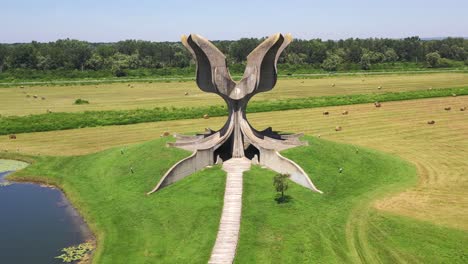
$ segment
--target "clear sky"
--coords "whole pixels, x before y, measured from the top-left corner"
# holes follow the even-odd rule
[[[6,43],[38,41],[45,42],[63,38],[71,38],[96,42],[112,42],[125,39],[139,39],[157,41],[172,41],[179,40],[181,34],[198,33],[210,39],[237,39],[243,37],[260,37],[270,35],[277,32],[292,33],[294,37],[303,39],[318,38],[326,39],[381,37],[398,38],[417,35],[421,37],[468,36],[468,0],[395,0],[391,1],[371,0],[348,0],[307,1],[295,0],[271,1],[241,0],[234,1],[144,0],[127,1],[121,0],[0,0],[0,42]]]

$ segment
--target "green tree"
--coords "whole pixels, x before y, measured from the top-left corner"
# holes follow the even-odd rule
[[[68,55],[71,63],[75,68],[79,68],[83,72],[86,61],[91,58],[92,54],[92,52],[91,48],[88,43],[81,41],[75,40],[71,40]]]
[[[394,49],[390,48],[391,49],[387,49],[384,54],[385,56],[385,61],[388,62],[394,63],[395,62],[398,60],[398,56]]]
[[[34,48],[32,44],[18,44],[20,45],[15,45],[11,48],[11,52],[9,55],[9,65],[13,68],[34,68],[37,64],[36,50]]]
[[[428,65],[428,67],[434,68],[439,66],[440,65],[441,57],[439,53],[437,52],[431,52],[433,53],[428,53],[426,56],[426,61]]]
[[[285,62],[291,64],[304,64],[305,60],[307,59],[307,55],[302,53],[296,54],[298,53],[288,53],[286,56]]]
[[[97,53],[95,53],[85,62],[85,66],[87,69],[98,70],[103,69],[106,64],[106,60]]]
[[[361,57],[361,59],[359,63],[361,68],[361,69],[366,70],[370,70],[371,66],[371,54],[368,52],[364,52]]]
[[[235,62],[240,63],[246,60],[247,55],[260,43],[260,40],[255,38],[241,38],[241,39],[232,43],[229,50],[229,53],[231,56],[235,61]]]
[[[327,58],[325,59],[321,65],[322,68],[328,71],[336,71],[341,63],[342,63],[342,58],[338,55],[334,53],[330,52],[327,53]]]
[[[276,191],[281,193],[281,197],[280,197],[279,201],[284,202],[285,198],[284,193],[288,188],[288,180],[290,177],[290,175],[288,174],[278,174],[274,177],[273,182],[273,184],[275,188]]]
[[[7,47],[5,45],[1,44],[0,45],[0,73],[2,72],[5,64],[8,53]]]

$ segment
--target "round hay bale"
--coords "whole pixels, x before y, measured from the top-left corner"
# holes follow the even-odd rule
[[[378,102],[374,102],[375,107],[379,108],[380,106],[381,108],[381,103],[377,101]]]
[[[449,111],[451,110],[451,107],[445,107],[444,110]]]
[[[329,115],[329,112],[328,111],[324,111],[323,114],[324,115]]]
[[[171,134],[167,131],[166,131],[160,136],[162,137],[166,137],[170,135]]]
[[[210,118],[208,114],[204,114],[203,117],[205,119],[209,119]]]
[[[45,97],[41,97],[42,100],[46,100],[46,98]]]
[[[342,115],[348,115],[349,112],[346,110],[342,112]]]
[[[334,84],[333,82],[332,87],[335,87],[335,83]]]
[[[14,134],[10,134],[9,137],[9,139],[13,139],[11,140],[17,139],[17,136]]]
[[[381,88],[382,90],[382,86],[381,86],[376,87],[380,90]]]
[[[342,127],[340,126],[336,126],[335,129],[335,131],[342,131]]]
[[[453,93],[455,94],[452,94],[453,97],[457,97],[457,94]]]
[[[426,123],[430,125],[436,124],[435,123],[435,121],[433,120],[431,120]]]
[[[186,96],[190,94],[187,92],[184,93],[185,97]]]
[[[467,109],[466,105],[465,107],[461,107],[460,110],[461,111],[465,111]]]
[[[37,95],[33,95],[33,98],[37,99],[39,97]]]

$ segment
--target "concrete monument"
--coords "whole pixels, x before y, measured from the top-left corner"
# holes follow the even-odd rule
[[[287,173],[291,175],[291,180],[305,187],[317,192],[322,192],[316,188],[302,168],[294,162],[282,156],[279,152],[286,149],[308,144],[299,140],[300,134],[281,134],[274,131],[270,128],[260,131],[253,128],[246,119],[246,108],[249,101],[255,94],[271,90],[277,82],[277,70],[276,63],[281,53],[292,40],[290,35],[275,34],[266,39],[247,56],[247,65],[242,79],[237,83],[233,81],[229,73],[225,56],[208,40],[196,34],[182,37],[182,43],[191,53],[197,62],[196,81],[199,88],[206,92],[215,93],[224,99],[228,108],[229,114],[226,124],[218,131],[208,130],[195,136],[175,135],[177,141],[168,145],[191,151],[191,155],[175,164],[161,179],[151,193],[171,184],[209,165],[218,164],[231,159],[248,159],[254,164],[258,164],[280,173]]]

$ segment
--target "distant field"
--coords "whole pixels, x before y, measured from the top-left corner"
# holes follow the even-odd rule
[[[188,82],[123,83],[88,85],[52,86],[31,86],[7,88],[0,88],[0,115],[17,115],[40,114],[45,113],[49,110],[55,112],[73,112],[91,110],[108,110],[165,107],[203,106],[217,104],[223,104],[222,100],[216,95],[204,93],[197,88],[194,82]],[[344,76],[316,79],[280,79],[275,89],[270,92],[256,95],[252,100],[267,100],[310,97],[333,95],[358,94],[396,92],[436,88],[462,87],[468,85],[468,73],[432,73],[409,75],[405,74],[365,76]],[[73,105],[74,101],[79,98],[88,100],[91,104],[83,105]]]
[[[323,138],[364,146],[395,154],[411,162],[417,166],[420,179],[418,186],[391,198],[377,202],[375,206],[380,209],[414,217],[437,224],[468,230],[468,198],[465,193],[468,188],[468,179],[465,174],[468,169],[468,111],[459,111],[460,106],[468,106],[468,96],[392,102],[384,103],[380,109],[369,104],[249,114],[248,118],[255,127],[260,129],[270,126],[278,130],[300,132],[315,136],[319,135]],[[165,131],[183,133],[202,131],[206,127],[217,129],[224,123],[225,117],[218,118],[171,121],[122,126],[113,126],[38,133],[19,134],[17,140],[11,140],[6,136],[0,136],[0,150],[35,154],[56,155],[79,155],[98,151],[111,147],[125,145],[157,138]],[[339,125],[343,127],[343,131],[335,132],[334,128]],[[331,113],[328,117],[321,114],[325,109]],[[435,120],[437,124],[427,125],[428,120]],[[348,110],[350,115],[341,115],[342,110]],[[451,112],[443,109],[448,106],[452,106]]]

